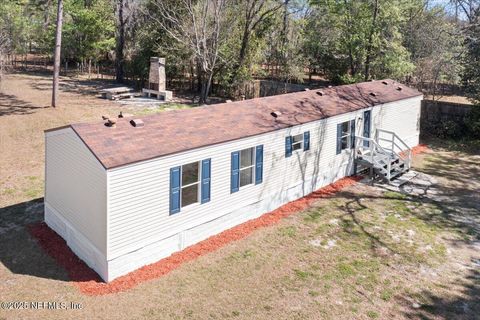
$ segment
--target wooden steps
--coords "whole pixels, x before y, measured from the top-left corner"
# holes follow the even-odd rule
[[[380,145],[378,139],[374,139],[356,136],[355,161],[357,166],[368,169],[373,179],[376,176],[381,178],[388,183],[390,183],[394,180],[399,178],[410,169],[411,155],[411,150],[394,132],[382,130],[390,134],[392,140],[388,140],[382,137],[381,141],[385,142],[385,141],[392,145],[392,148],[385,148]],[[396,152],[393,146],[397,146],[402,143],[405,147],[405,150],[400,150]],[[370,142],[367,144],[363,143],[366,141]],[[377,133],[375,137],[379,137]]]

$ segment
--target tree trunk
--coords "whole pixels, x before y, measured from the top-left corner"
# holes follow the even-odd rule
[[[88,61],[88,79],[92,78],[91,77],[91,69],[92,65],[91,61],[92,62],[90,58]]]
[[[201,94],[203,86],[202,88],[203,81],[204,83],[202,76],[202,70],[200,64],[201,63],[197,60],[197,93],[199,93]]]
[[[201,105],[206,103],[206,93],[205,95],[206,90],[206,86],[207,86],[205,73],[203,70],[199,70],[199,75],[198,80],[200,81],[199,84],[200,89],[199,94],[199,104]]]
[[[56,33],[55,47],[54,58],[54,62],[53,83],[52,98],[51,107],[57,107],[57,102],[59,82],[60,61],[61,53],[61,42],[62,34],[63,12],[63,0],[58,0],[57,12]]]
[[[241,45],[238,62],[236,65],[233,70],[233,74],[232,76],[231,83],[235,83],[238,77],[239,72],[245,61],[246,56],[248,48],[250,33],[248,21],[245,23]]]
[[[190,90],[193,92],[195,90],[195,86],[194,71],[194,66],[193,61],[190,61]]]
[[[116,46],[115,73],[117,82],[122,83],[124,82],[124,54],[125,34],[125,30],[124,7],[124,0],[117,0],[117,29]]]
[[[201,88],[199,104],[206,104],[207,102],[207,98],[208,98],[212,83],[213,75],[213,71],[210,71],[200,70],[202,82],[201,83]]]
[[[286,83],[287,79],[288,75],[287,76],[286,68],[288,64],[288,59],[289,59],[287,46],[288,44],[288,17],[289,15],[288,8],[290,0],[284,0],[284,4],[283,23],[281,34],[281,66],[280,66],[283,71],[284,80]]]
[[[371,30],[369,36],[369,40],[368,40],[366,56],[365,64],[365,68],[364,81],[368,81],[370,77],[370,68],[371,58],[373,46],[373,37],[375,32],[377,19],[378,11],[378,0],[375,0],[374,5],[374,9],[373,13]]]

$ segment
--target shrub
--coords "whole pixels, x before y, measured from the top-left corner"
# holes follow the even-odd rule
[[[468,131],[468,135],[473,138],[476,139],[480,139],[480,104],[473,106],[466,119],[466,126]]]

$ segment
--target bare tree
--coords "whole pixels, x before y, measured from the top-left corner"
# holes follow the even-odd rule
[[[229,35],[228,31],[234,23],[230,23],[227,8],[231,0],[205,0],[201,1],[185,0],[180,0],[173,5],[170,1],[162,0],[157,0],[153,3],[158,9],[154,15],[150,15],[152,20],[172,38],[189,50],[194,58],[197,62],[198,68],[197,72],[201,83],[200,103],[205,103],[209,94],[215,69],[220,59],[220,48],[225,43]]]
[[[478,19],[480,15],[480,0],[450,0],[450,3],[454,6],[457,19],[460,11],[467,19],[470,24],[472,24],[478,22]]]
[[[245,1],[241,1],[241,9],[243,10],[244,20],[242,28],[243,28],[241,43],[238,61],[233,69],[234,73],[232,77],[232,83],[236,80],[239,70],[244,64],[247,56],[250,43],[250,38],[252,34],[262,22],[272,15],[278,10],[284,6],[284,2],[274,2],[266,0],[247,0]],[[288,4],[288,0],[284,1]]]
[[[58,0],[57,12],[56,31],[54,61],[53,83],[52,100],[51,107],[57,107],[57,103],[59,80],[60,63],[61,55],[61,44],[62,34],[63,12],[63,0]]]

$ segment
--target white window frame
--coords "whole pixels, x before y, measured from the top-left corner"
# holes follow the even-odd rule
[[[239,169],[238,184],[239,190],[245,188],[254,184],[255,180],[255,172],[256,156],[255,147],[248,147],[250,148],[246,148],[239,151]],[[250,149],[252,153],[252,165],[242,168],[242,151],[248,150]],[[252,168],[251,182],[243,186],[241,186],[241,172],[250,168]]]
[[[293,135],[291,137],[292,144],[291,142],[292,149],[292,152],[303,151],[304,143],[304,133],[299,133],[301,134]],[[296,142],[294,142],[294,138],[300,136],[300,140]],[[298,145],[301,146],[297,149],[295,149],[294,145]]]
[[[201,189],[200,191],[201,186],[200,181],[201,183],[201,161],[196,161],[188,163],[187,163],[181,166],[180,185],[181,183],[180,192],[180,208],[186,208],[200,203],[200,199]],[[195,182],[185,185],[183,185],[183,174],[184,172],[183,167],[197,162],[198,166],[198,175],[197,173],[198,180]],[[194,185],[196,184],[198,185],[197,190],[197,201],[193,203],[184,206],[183,203],[183,189]]]
[[[341,123],[342,129],[342,133],[343,131],[343,126],[346,122],[347,126],[347,134],[343,135],[343,134],[341,135],[339,143],[340,143],[340,151],[347,150],[351,149],[351,121],[353,120],[349,120]],[[346,137],[347,139],[347,144],[345,148],[342,147],[342,140]]]

